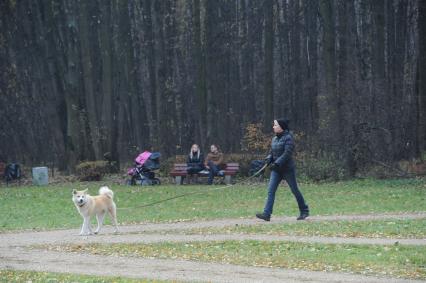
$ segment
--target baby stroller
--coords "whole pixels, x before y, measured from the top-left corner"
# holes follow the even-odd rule
[[[133,185],[160,185],[161,183],[159,179],[155,177],[155,173],[152,171],[158,170],[160,166],[159,159],[161,155],[159,152],[155,152],[151,153],[152,152],[145,151],[137,156],[135,160],[135,167],[128,170],[128,175],[132,176],[128,183],[128,184]]]

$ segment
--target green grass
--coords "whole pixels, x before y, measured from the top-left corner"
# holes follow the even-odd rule
[[[225,263],[241,265],[275,267],[321,271],[330,271],[353,272],[363,274],[420,279],[426,279],[426,246],[407,246],[393,245],[389,246],[369,245],[334,244],[310,244],[279,241],[275,242],[249,241],[225,241],[174,243],[139,244],[119,244],[105,245],[97,244],[50,247],[49,249],[73,252],[85,252],[108,255],[114,255],[140,257],[149,257]]]
[[[155,186],[149,187],[111,186],[114,192],[118,209],[118,220],[120,224],[126,224],[146,222],[162,222],[182,220],[208,219],[242,217],[253,217],[255,213],[262,210],[264,205],[267,184],[255,186],[238,185],[228,188],[209,192],[208,190],[216,187],[202,185],[198,186]],[[301,189],[310,207],[312,215],[321,215],[396,212],[411,212],[426,211],[426,182],[424,178],[418,179],[384,180],[358,180],[334,183],[314,184],[300,184]],[[96,195],[99,187],[104,183],[78,183],[65,186],[25,187],[0,187],[0,231],[22,229],[78,228],[81,224],[81,220],[71,200],[71,192],[73,188],[81,189],[87,187],[92,195]],[[283,215],[296,216],[298,211],[296,202],[287,186],[281,185],[277,193],[274,211],[274,215]],[[142,208],[140,206],[176,196],[193,192],[199,193]],[[111,223],[107,217],[107,224]]]
[[[304,222],[261,225],[243,225],[218,228],[213,227],[193,229],[184,231],[175,231],[172,233],[195,234],[234,234],[238,233],[247,234],[261,234],[278,235],[301,236],[317,236],[340,237],[356,237],[379,238],[426,238],[426,219],[418,219],[414,220],[386,220],[364,221],[338,221]]]
[[[38,272],[30,271],[6,270],[0,270],[0,282],[15,283],[27,282],[38,283],[63,283],[68,282],[91,283],[125,283],[148,282],[171,282],[169,281],[147,280],[137,279],[139,280],[119,277],[94,276],[76,275],[61,273]]]
[[[426,246],[402,246],[346,245],[251,241],[227,241],[219,242],[164,243],[132,245],[128,244],[110,245],[73,245],[47,248],[71,251],[146,257],[187,259],[201,261],[312,270],[342,271],[418,279],[426,279]],[[255,213],[262,210],[265,202],[267,183],[255,186],[240,185],[213,191],[208,191],[220,186],[175,186],[135,187],[112,185],[118,209],[118,220],[120,224],[226,218],[253,217]],[[310,207],[312,215],[334,215],[409,212],[426,212],[426,178],[418,179],[384,180],[358,180],[333,183],[299,184]],[[36,229],[79,228],[82,220],[71,200],[73,188],[82,189],[88,187],[91,194],[95,196],[102,182],[52,185],[42,187],[0,187],[0,231],[24,229]],[[304,222],[203,229],[192,230],[188,233],[244,233],[290,235],[305,235],[365,237],[424,238],[426,234],[426,219],[410,220],[346,221]],[[1,270],[0,282],[141,282],[129,279],[36,272]],[[298,211],[296,202],[287,186],[282,185],[277,192],[274,215],[296,216]],[[141,206],[188,193],[197,193],[147,207]]]

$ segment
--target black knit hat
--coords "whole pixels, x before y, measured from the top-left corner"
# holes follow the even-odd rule
[[[285,129],[289,130],[289,124],[290,120],[286,118],[280,118],[275,120],[277,121],[277,122],[283,130],[287,130]]]

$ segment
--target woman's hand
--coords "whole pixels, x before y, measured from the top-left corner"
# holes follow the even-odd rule
[[[270,156],[266,156],[268,157],[264,158],[264,161],[267,166],[271,165],[272,159]]]

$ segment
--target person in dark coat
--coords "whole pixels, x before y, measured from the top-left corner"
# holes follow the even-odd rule
[[[190,174],[196,174],[204,169],[204,157],[198,145],[197,144],[193,144],[187,158],[187,173]]]
[[[187,180],[188,184],[193,183],[198,183],[197,173],[205,169],[204,164],[204,158],[203,154],[200,149],[200,148],[197,144],[193,144],[191,148],[190,152],[187,157],[187,170],[188,176]]]
[[[305,220],[309,215],[309,207],[305,202],[304,198],[297,185],[295,165],[292,155],[295,148],[294,139],[289,129],[289,120],[284,118],[274,120],[273,129],[275,135],[272,140],[270,154],[265,159],[266,162],[271,170],[270,181],[269,181],[267,198],[263,213],[257,213],[256,217],[269,222],[273,211],[276,190],[283,179],[287,182],[291,190],[297,201],[300,213],[300,214],[297,220]]]

